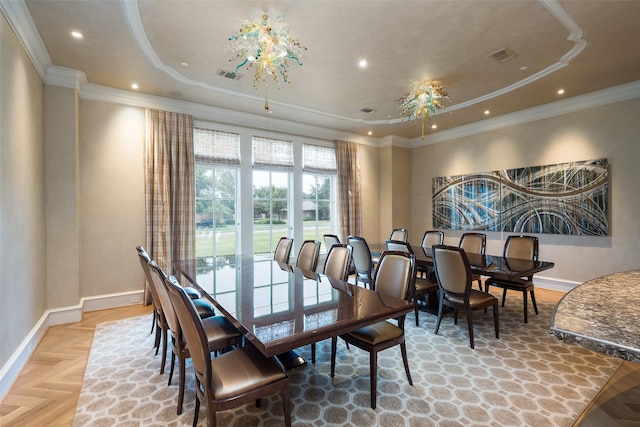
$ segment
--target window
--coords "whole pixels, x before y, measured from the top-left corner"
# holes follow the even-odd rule
[[[323,241],[323,234],[333,234],[336,227],[336,210],[335,191],[337,169],[336,165],[335,148],[304,144],[303,149],[303,227],[305,240],[311,239]]]
[[[253,164],[253,245],[255,254],[272,254],[279,239],[284,236],[289,236],[290,206],[290,187],[291,173],[293,169],[293,144],[289,141],[259,137],[252,137]]]
[[[239,152],[239,135],[231,133],[195,128],[194,135],[196,202],[196,257],[200,259],[211,258],[220,262],[222,257],[234,256],[237,251],[237,222],[236,217],[238,168],[240,163]]]

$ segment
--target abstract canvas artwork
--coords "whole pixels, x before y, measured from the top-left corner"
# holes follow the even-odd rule
[[[608,159],[599,159],[512,169],[446,177],[433,178],[433,226],[437,228],[467,230],[602,236],[608,235]]]

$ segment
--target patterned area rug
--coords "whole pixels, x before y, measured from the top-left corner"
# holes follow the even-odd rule
[[[511,426],[570,426],[620,364],[620,360],[556,341],[548,334],[553,305],[539,302],[540,316],[530,315],[528,324],[522,323],[522,300],[513,295],[500,311],[500,340],[495,338],[491,311],[474,313],[475,351],[469,348],[466,322],[462,317],[455,326],[451,315],[444,318],[438,335],[433,334],[436,316],[420,312],[420,327],[416,327],[413,315],[406,317],[406,336],[410,367],[414,385],[410,386],[405,376],[398,346],[380,353],[378,363],[378,407],[373,411],[369,405],[369,354],[339,342],[335,378],[330,378],[330,339],[318,343],[316,365],[308,364],[290,371],[293,425],[298,426]],[[96,330],[73,425],[78,426],[184,426],[192,424],[195,397],[192,367],[187,365],[187,389],[183,414],[176,415],[177,389],[177,372],[171,386],[167,386],[168,368],[163,376],[159,374],[160,356],[154,356],[153,336],[149,334],[151,319],[146,316],[99,324]],[[263,400],[260,409],[253,404],[218,413],[217,420],[220,426],[282,426],[283,420],[280,394]],[[304,346],[298,352],[310,361],[310,346]],[[205,415],[201,409],[199,425],[205,425]]]

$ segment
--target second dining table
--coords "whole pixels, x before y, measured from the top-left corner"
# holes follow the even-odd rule
[[[285,354],[299,347],[342,334],[367,325],[406,314],[412,311],[414,306],[410,301],[383,295],[374,291],[325,276],[276,262],[272,258],[253,255],[239,255],[174,261],[174,274],[181,280],[181,276],[203,293],[226,318],[230,320],[246,339],[267,357]]]

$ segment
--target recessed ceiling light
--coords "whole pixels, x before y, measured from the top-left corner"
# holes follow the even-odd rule
[[[372,131],[368,131],[368,135],[372,135],[374,133]]]
[[[71,31],[72,38],[73,37],[77,39],[81,39],[85,37],[84,36],[81,32],[77,31]]]
[[[556,92],[560,95],[561,95],[565,93],[565,90],[564,89],[560,89]]]
[[[137,90],[139,87],[137,83],[132,83],[131,86],[132,89]]]
[[[189,66],[189,63],[186,61],[181,61],[180,64],[185,67]]]
[[[432,129],[436,129],[437,127],[437,125],[436,124],[432,124],[431,127]]]
[[[362,68],[366,68],[368,64],[367,60],[365,59],[361,59],[358,63],[359,67]]]
[[[490,110],[485,110],[484,113],[485,115],[489,115],[490,114]]]
[[[521,66],[520,69],[522,71],[524,71],[528,69],[528,66]]]

